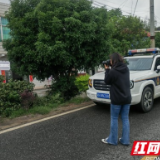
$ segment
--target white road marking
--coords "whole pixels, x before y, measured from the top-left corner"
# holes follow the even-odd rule
[[[9,132],[22,128],[32,125],[38,123],[52,119],[58,117],[68,114],[79,111],[85,109],[89,108],[93,106],[95,106],[95,104],[92,104],[78,109],[76,109],[69,111],[56,115],[41,119],[42,120],[39,120],[28,123],[18,126],[14,127],[1,131],[0,130],[0,134],[6,133]]]

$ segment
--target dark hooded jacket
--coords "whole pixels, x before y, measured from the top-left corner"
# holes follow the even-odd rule
[[[119,105],[130,104],[131,102],[130,84],[129,70],[125,63],[120,62],[113,66],[112,67],[111,69],[106,69],[105,75],[105,79],[104,80],[107,85],[111,85],[110,91],[110,95],[111,103],[115,105]]]

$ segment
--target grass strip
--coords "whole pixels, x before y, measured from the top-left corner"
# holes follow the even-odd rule
[[[63,107],[68,106],[72,104],[79,105],[77,104],[81,104],[81,103],[90,101],[90,99],[86,97],[85,98],[79,97],[72,98],[72,99],[66,102],[61,101],[57,100],[49,100],[44,103],[43,104],[43,99],[44,100],[46,99],[44,97],[40,98],[39,97],[39,102],[37,102],[36,105],[35,105],[31,108],[27,110],[22,108],[18,109],[20,110],[12,111],[12,112],[10,116],[9,117],[10,119],[26,115],[33,114],[33,115],[38,114],[44,115],[49,113],[53,110],[57,109],[59,107]],[[40,102],[42,102],[42,103],[40,106],[39,103]]]

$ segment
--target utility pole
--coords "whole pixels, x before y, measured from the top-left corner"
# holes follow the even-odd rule
[[[154,0],[150,0],[150,36],[151,44],[151,48],[155,48],[155,28],[154,15]]]

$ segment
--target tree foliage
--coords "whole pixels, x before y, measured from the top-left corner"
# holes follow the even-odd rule
[[[140,18],[131,16],[124,16],[118,17],[118,18],[114,16],[114,17],[110,19],[111,24],[112,22],[113,29],[111,43],[112,48],[112,52],[119,52],[124,55],[127,53],[128,49],[145,48],[149,47],[150,42],[148,36],[147,38],[147,33],[144,29],[144,25],[143,21],[140,20]]]
[[[9,11],[6,15],[9,21],[9,26],[11,30],[11,34],[12,38],[4,42],[4,46],[8,53],[9,60],[13,63],[17,72],[26,75],[33,74],[39,79],[43,79],[52,75],[53,75],[56,80],[63,76],[69,77],[74,67],[76,70],[92,68],[99,64],[104,58],[107,53],[109,53],[109,46],[107,42],[109,38],[110,34],[107,24],[108,23],[107,12],[105,8],[92,8],[92,2],[87,0],[17,0],[13,0],[11,3],[11,7]]]
[[[11,66],[18,74],[27,75],[31,74],[37,70],[38,70],[37,62],[36,58],[37,56],[37,52],[35,46],[35,42],[37,41],[38,27],[38,19],[35,17],[34,12],[35,8],[40,1],[41,0],[26,0],[28,1],[22,0],[15,0],[11,1],[11,6],[9,10],[6,14],[6,17],[9,21],[8,26],[11,30],[10,34],[12,38],[7,40],[3,43],[4,48],[8,51],[8,57],[12,65]]]
[[[119,52],[124,55],[128,49],[137,48],[144,48],[149,46],[149,40],[145,31],[144,23],[139,18],[130,16],[123,16],[120,9],[115,9],[108,12],[105,8],[96,8],[92,6],[92,2],[88,0],[12,0],[10,10],[5,14],[9,22],[8,26],[11,30],[11,39],[6,40],[3,44],[5,49],[8,51],[8,57],[12,65],[12,68],[18,73],[24,75],[33,75],[38,79],[42,80],[47,77],[53,75],[56,82],[52,88],[63,93],[63,95],[72,95],[71,90],[77,91],[74,85],[75,76],[77,70],[86,69],[92,69],[100,64],[106,57],[108,55],[113,52]]]
[[[160,48],[160,33],[156,33],[155,38],[155,46],[159,48]]]
[[[119,17],[119,18],[123,16],[122,13],[121,9],[119,8],[115,8],[117,9],[112,9],[108,11],[108,14],[109,18],[118,17]]]
[[[82,75],[76,78],[75,84],[77,87],[80,93],[82,92],[86,92],[86,91],[88,88],[88,83],[89,75],[88,74],[86,75]]]
[[[26,82],[27,81],[17,81],[9,80],[9,82],[7,83],[2,83],[2,81],[4,77],[2,76],[0,76],[0,115],[10,116],[9,115],[13,112],[11,111],[17,110],[22,107],[30,107],[31,104],[33,104],[33,100],[34,96],[32,92],[34,87],[34,84]],[[26,103],[26,99],[28,95],[30,95],[27,100],[27,102]]]

